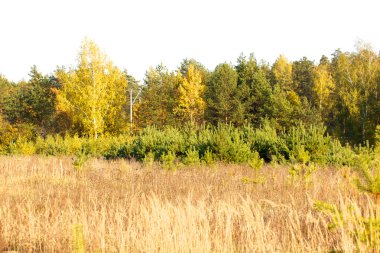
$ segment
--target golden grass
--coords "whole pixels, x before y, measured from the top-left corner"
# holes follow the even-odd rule
[[[307,184],[300,181],[292,182],[289,178],[288,167],[264,167],[262,172],[266,180],[255,183],[255,172],[244,166],[218,164],[211,168],[201,167],[190,167],[173,172],[154,167],[144,168],[140,163],[121,160],[116,161],[90,160],[79,173],[74,169],[70,158],[32,156],[28,157],[0,157],[0,250],[14,250],[20,252],[73,252],[75,241],[72,228],[82,225],[86,252],[328,252],[332,250],[341,250],[348,252],[379,250],[370,243],[353,235],[358,228],[363,228],[360,215],[376,219],[380,210],[368,196],[359,193],[350,184],[350,171],[345,169],[321,168],[313,175],[311,183]],[[313,208],[317,200],[335,204],[352,224],[343,222],[334,229],[328,229],[332,217]],[[353,220],[353,209],[358,218]]]

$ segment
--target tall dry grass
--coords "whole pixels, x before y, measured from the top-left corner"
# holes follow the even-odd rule
[[[80,172],[74,169],[70,158],[61,157],[47,158],[34,156],[30,157],[0,157],[0,247],[4,250],[16,250],[20,252],[72,252],[75,239],[72,232],[73,226],[82,225],[86,251],[91,252],[328,252],[332,250],[349,252],[378,250],[377,246],[363,239],[355,237],[355,231],[365,225],[360,215],[377,219],[379,208],[368,196],[361,194],[350,185],[350,172],[346,169],[323,168],[315,172],[310,183],[290,180],[287,167],[264,167],[262,173],[266,180],[255,181],[256,173],[245,166],[219,164],[211,168],[201,167],[191,167],[173,172],[154,167],[145,168],[139,163],[122,160],[116,161],[90,160]],[[353,223],[343,222],[329,230],[333,217],[313,208],[317,200],[335,204],[340,211],[339,215],[344,215]],[[353,207],[359,219],[353,219]]]

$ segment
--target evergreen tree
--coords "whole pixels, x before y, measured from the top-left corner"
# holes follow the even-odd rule
[[[150,125],[154,125],[160,128],[167,125],[177,125],[178,121],[173,109],[177,106],[177,90],[182,78],[174,73],[170,73],[162,64],[155,68],[151,68],[146,72],[145,85],[142,87],[141,100],[136,106],[139,127],[145,127]]]
[[[29,74],[30,78],[28,82],[23,81],[9,88],[8,94],[4,99],[3,104],[4,108],[3,108],[6,119],[13,124],[31,124],[37,127],[41,133],[46,133],[51,131],[55,109],[55,95],[53,91],[55,84],[53,77],[44,76],[38,71],[36,66],[33,66]]]
[[[206,98],[208,106],[206,116],[207,114],[207,120],[215,124],[218,122],[231,123],[236,123],[239,119],[239,100],[237,86],[237,74],[233,67],[228,64],[224,63],[217,66],[214,71],[210,75],[207,84]]]
[[[314,85],[314,78],[313,74],[314,70],[314,63],[306,58],[307,57],[303,57],[301,60],[293,62],[292,74],[293,84],[294,88],[295,86],[295,90],[299,96],[304,97],[309,101],[311,105],[315,105],[315,99],[313,95]]]

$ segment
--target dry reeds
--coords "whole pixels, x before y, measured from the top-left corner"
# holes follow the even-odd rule
[[[73,252],[76,244],[72,227],[81,225],[86,252],[327,252],[333,250],[342,250],[349,252],[360,250],[377,250],[377,246],[352,235],[359,229],[367,225],[360,215],[376,220],[380,209],[367,197],[357,192],[339,170],[329,168],[319,169],[313,176],[311,183],[293,182],[288,178],[288,167],[263,167],[262,176],[266,179],[257,183],[254,179],[257,175],[247,166],[217,164],[213,168],[199,167],[189,167],[172,172],[155,167],[144,168],[141,164],[123,160],[115,161],[91,160],[85,164],[82,171],[74,170],[71,159],[63,157],[47,158],[34,156],[30,157],[1,157],[0,162],[0,219],[2,227],[0,231],[0,250],[16,250],[20,252]],[[357,222],[346,223],[338,222],[336,228],[329,228],[334,220],[334,216],[314,209],[317,199],[335,205],[338,213],[346,216],[349,221],[355,215]]]

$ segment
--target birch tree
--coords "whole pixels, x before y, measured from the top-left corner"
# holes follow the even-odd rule
[[[64,111],[71,115],[74,123],[83,127],[83,134],[96,138],[100,135],[106,132],[114,132],[119,130],[124,126],[120,116],[125,113],[122,110],[126,100],[127,81],[122,72],[116,67],[112,63],[93,41],[85,39],[82,44],[78,59],[78,66],[74,69],[67,71],[64,69],[59,69],[56,74],[62,86],[57,92],[58,110]]]
[[[186,76],[182,78],[182,82],[180,84],[178,88],[178,105],[175,109],[175,113],[179,116],[184,120],[190,121],[191,123],[195,123],[200,122],[203,118],[204,113],[206,105],[204,98],[205,85],[202,81],[202,77],[200,71],[196,70],[193,64],[190,64],[187,71]]]

